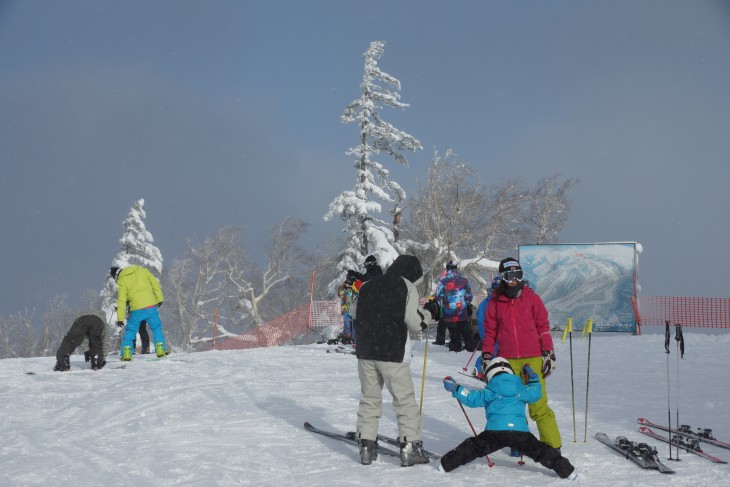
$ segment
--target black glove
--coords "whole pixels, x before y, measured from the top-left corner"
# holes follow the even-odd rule
[[[117,321],[116,324],[117,328],[121,329],[121,327],[122,329],[125,325],[123,321]]]
[[[549,350],[542,351],[542,373],[544,378],[546,378],[555,370],[556,366],[556,357],[553,351]]]
[[[473,305],[470,303],[468,303],[467,306],[467,313],[469,317],[471,317],[473,313]]]
[[[437,321],[440,317],[440,309],[438,303],[432,300],[430,300],[425,304],[424,305],[424,309],[426,309],[431,314],[432,320]]]
[[[89,363],[91,359],[91,355],[90,351],[85,351],[84,354],[85,362]]]
[[[489,352],[482,352],[481,361],[482,359],[481,366],[481,371],[483,376],[486,377],[486,374],[489,362],[493,359],[493,354]]]
[[[160,301],[157,305],[158,309],[159,308],[162,306],[163,302],[164,301]]]

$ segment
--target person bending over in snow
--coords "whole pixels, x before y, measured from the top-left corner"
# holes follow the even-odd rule
[[[106,325],[101,315],[93,311],[84,311],[74,321],[70,329],[64,337],[56,355],[57,361],[53,371],[70,371],[70,356],[77,347],[81,345],[84,339],[88,339],[89,348],[88,355],[92,370],[100,370],[106,363],[104,357],[102,343],[102,338]]]
[[[542,395],[542,389],[538,375],[526,364],[522,371],[529,378],[526,385],[515,375],[509,362],[500,356],[491,360],[486,369],[487,386],[484,390],[474,391],[459,385],[450,377],[444,378],[444,387],[461,403],[472,408],[481,407],[486,409],[487,424],[484,431],[474,437],[470,437],[444,455],[440,461],[439,470],[449,472],[478,458],[489,454],[505,447],[515,448],[533,460],[554,471],[562,478],[575,479],[577,475],[567,458],[563,457],[560,451],[538,440],[529,430],[525,412],[525,405],[539,400]]]

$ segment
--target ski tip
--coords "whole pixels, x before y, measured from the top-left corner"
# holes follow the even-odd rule
[[[307,428],[312,428],[313,426],[307,421],[304,422],[304,427]]]

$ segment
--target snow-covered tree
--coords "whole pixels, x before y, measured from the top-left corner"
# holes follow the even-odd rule
[[[303,275],[302,264],[309,261],[297,241],[307,226],[303,221],[287,216],[282,222],[271,230],[271,238],[266,247],[266,261],[263,267],[250,259],[241,242],[241,231],[232,227],[224,227],[215,235],[207,237],[202,243],[189,242],[189,249],[185,257],[174,261],[167,280],[169,308],[175,319],[177,326],[174,331],[179,337],[181,346],[189,350],[212,342],[215,337],[235,336],[246,329],[260,326],[268,320],[281,315],[301,303],[291,299],[291,291],[286,289],[288,283]],[[301,282],[295,287],[303,288]]]
[[[535,241],[537,245],[553,242],[557,236],[564,228],[570,211],[570,203],[567,196],[578,181],[577,179],[569,178],[560,181],[560,174],[556,174],[548,178],[541,179],[529,197],[530,201],[528,219],[536,231]]]
[[[460,262],[467,256],[471,258],[480,252],[483,241],[483,231],[487,224],[487,211],[488,203],[476,170],[460,159],[449,148],[443,156],[434,150],[433,161],[427,172],[425,181],[419,183],[418,193],[410,202],[410,216],[404,229],[404,243],[408,248],[408,252],[419,257],[424,269],[425,281],[430,282],[444,269],[444,264],[450,260]]]
[[[400,101],[400,81],[378,68],[378,61],[383,54],[384,41],[373,41],[364,55],[364,72],[360,96],[347,106],[342,116],[343,124],[358,122],[360,139],[359,145],[347,151],[347,155],[353,155],[356,174],[355,189],[344,191],[331,202],[324,218],[327,222],[336,216],[345,222],[346,247],[339,258],[338,267],[338,278],[330,283],[330,292],[334,293],[342,275],[348,269],[360,269],[367,255],[375,254],[382,265],[387,266],[402,252],[396,241],[405,192],[398,183],[390,179],[390,173],[383,164],[374,158],[381,154],[386,154],[398,164],[408,168],[408,162],[404,155],[406,151],[414,152],[423,148],[418,140],[382,119],[380,113],[385,106],[404,110],[408,105]],[[383,210],[380,202],[388,206],[391,217],[388,222],[378,216]]]
[[[143,220],[147,217],[143,208],[145,199],[139,199],[132,206],[127,217],[123,222],[124,232],[119,241],[121,248],[112,261],[111,266],[123,268],[132,265],[137,265],[147,268],[155,277],[160,278],[163,266],[163,260],[160,250],[153,244],[154,239],[151,233],[147,230]],[[102,304],[102,311],[110,326],[114,326],[116,319],[115,311],[117,295],[117,286],[115,281],[110,277],[107,268],[107,273],[103,288],[100,293]]]
[[[424,268],[425,281],[431,281],[431,287],[449,259],[457,261],[461,270],[474,282],[486,287],[489,283],[488,274],[497,270],[498,262],[508,255],[513,255],[519,244],[534,241],[541,243],[553,242],[564,226],[569,212],[568,194],[577,181],[572,179],[561,180],[559,174],[538,181],[533,189],[527,188],[524,178],[511,178],[486,188],[479,182],[479,173],[464,161],[460,161],[449,148],[443,156],[435,151],[432,164],[428,169],[425,181],[419,183],[418,193],[409,203],[409,216],[404,225],[404,237],[401,244],[407,246],[408,252],[419,257]]]

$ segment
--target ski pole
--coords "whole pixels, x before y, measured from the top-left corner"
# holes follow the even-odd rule
[[[421,389],[419,410],[419,414],[423,415],[422,414],[422,410],[424,394],[425,382],[426,367],[427,361],[428,347],[429,341],[430,323],[426,326],[428,326],[426,336],[426,342],[424,350],[424,359],[422,376]]]
[[[669,364],[669,356],[670,352],[669,348],[670,338],[670,321],[666,319],[665,324],[665,351],[667,358],[667,365],[666,369],[667,375],[667,394],[668,416],[668,427],[671,432],[671,401],[670,399],[671,395]],[[670,455],[669,460],[675,460],[672,456],[672,451],[671,434],[670,432],[670,437],[669,448]],[[677,451],[679,448],[677,445]]]
[[[475,347],[475,349],[472,353],[467,363],[463,368],[464,373],[465,372],[468,371],[468,367],[472,360],[476,352],[476,351],[480,349],[480,347]]]
[[[682,327],[680,323],[675,323],[675,339],[677,343],[677,371],[676,404],[676,425],[678,430],[680,426],[679,416],[680,380],[680,358],[684,359],[683,358],[684,350],[684,343],[682,331]],[[679,460],[679,447],[677,447],[677,460]]]
[[[478,436],[470,420],[464,407],[458,399],[457,398],[457,403],[458,403],[471,429],[475,437],[477,437]],[[494,464],[491,460],[488,455],[485,455],[489,467],[491,468],[495,465]]]
[[[574,444],[576,441],[576,418],[575,399],[574,376],[573,350],[572,343],[572,330],[573,332],[572,323],[572,318],[567,318],[567,324],[564,330],[562,341],[564,344],[566,337],[566,333],[569,337],[570,353],[570,365],[571,385],[572,407],[573,426],[574,432]]]
[[[590,365],[591,350],[592,324],[592,320],[588,319],[585,324],[583,332],[588,334],[588,350],[587,365],[586,388],[585,418],[584,433],[584,443],[588,442],[587,441],[588,409],[589,387]]]

